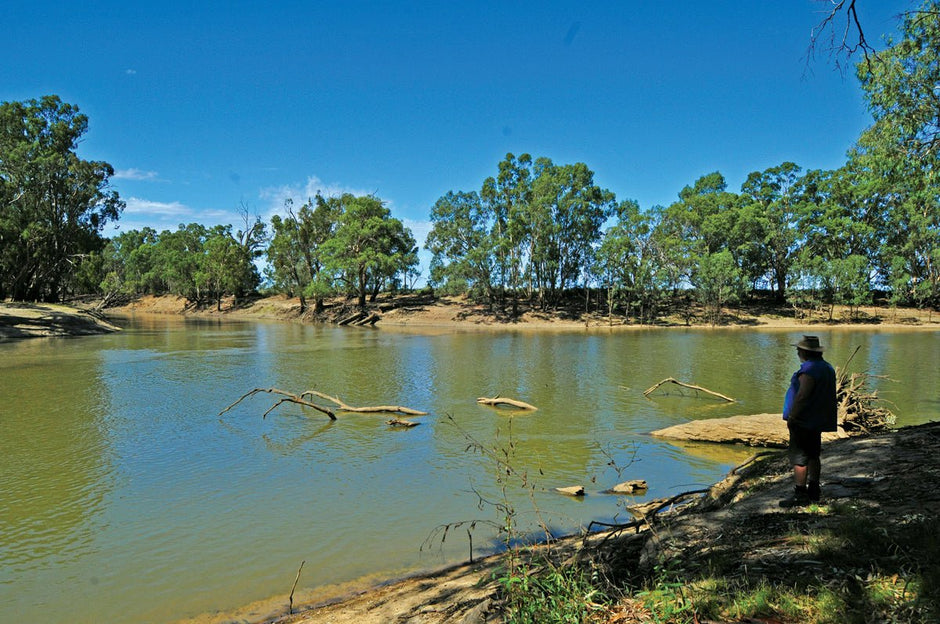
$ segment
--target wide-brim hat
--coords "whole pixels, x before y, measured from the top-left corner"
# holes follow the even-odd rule
[[[801,341],[792,345],[798,348],[806,351],[822,353],[824,349],[820,344],[818,336],[812,336],[804,335]]]

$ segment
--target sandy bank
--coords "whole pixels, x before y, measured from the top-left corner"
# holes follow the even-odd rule
[[[460,297],[445,297],[433,298],[403,295],[397,297],[381,296],[369,309],[378,316],[375,326],[418,331],[434,331],[441,328],[465,330],[528,330],[601,331],[664,328],[771,329],[806,331],[836,328],[906,330],[932,329],[940,331],[940,315],[924,310],[902,308],[863,307],[851,312],[837,308],[833,314],[833,322],[823,315],[807,318],[796,318],[787,310],[769,310],[729,309],[717,326],[695,318],[689,323],[679,318],[666,318],[652,325],[625,322],[622,318],[568,311],[543,311],[523,307],[518,318],[511,318]],[[216,318],[247,319],[251,318],[300,322],[313,322],[310,316],[302,314],[299,299],[277,295],[235,304],[232,299],[224,300],[220,311],[214,306],[197,308],[183,298],[174,296],[144,296],[121,307],[108,309],[107,314],[177,314]],[[332,309],[348,307],[348,301],[336,300],[328,303]]]
[[[38,337],[91,335],[119,331],[118,327],[110,323],[104,318],[88,311],[65,305],[34,303],[9,303],[0,303],[0,341],[15,339]]]

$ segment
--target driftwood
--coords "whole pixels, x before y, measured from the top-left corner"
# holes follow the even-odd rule
[[[660,387],[668,383],[672,383],[681,387],[693,390],[697,392],[702,392],[716,397],[728,402],[736,402],[736,400],[732,398],[717,392],[698,386],[681,382],[671,377],[659,382],[644,392],[644,396],[648,396]]]
[[[418,426],[420,423],[408,420],[395,418],[387,421],[386,420],[386,424],[393,427],[397,427],[408,428]]]
[[[359,413],[394,413],[412,415],[424,415],[428,413],[400,406],[385,405],[366,407],[355,407],[347,404],[338,398],[327,395],[314,390],[308,390],[301,393],[299,395],[275,388],[256,388],[243,395],[237,400],[219,413],[220,416],[234,407],[243,400],[260,392],[278,394],[283,396],[263,414],[263,418],[284,402],[290,402],[313,408],[328,416],[332,420],[336,420],[336,416],[333,410],[311,401],[306,397],[315,397],[332,402],[338,407],[339,411]]]
[[[631,480],[626,482],[620,483],[609,489],[603,492],[607,494],[635,494],[641,492],[646,492],[648,489],[648,483],[644,480]]]
[[[497,396],[492,398],[484,397],[477,398],[477,403],[491,406],[506,405],[529,411],[537,411],[538,408],[530,404],[517,400]]]
[[[877,395],[877,391],[869,391],[868,384],[869,380],[873,378],[888,379],[881,376],[876,376],[865,373],[852,373],[847,375],[839,375],[837,387],[838,420],[842,428],[849,434],[863,434],[886,430],[895,422],[895,415],[888,409],[876,404],[882,401]]]
[[[380,318],[377,314],[366,311],[358,311],[345,317],[341,318],[336,321],[336,324],[340,326],[355,326],[374,325]]]

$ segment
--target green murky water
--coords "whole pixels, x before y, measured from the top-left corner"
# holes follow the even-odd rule
[[[651,430],[690,419],[778,411],[789,376],[798,365],[792,347],[800,332],[735,330],[643,330],[620,332],[418,332],[390,329],[338,329],[287,324],[198,322],[163,317],[122,320],[127,330],[115,335],[0,343],[0,622],[171,622],[288,594],[300,561],[306,561],[297,595],[307,595],[324,585],[466,559],[470,543],[464,531],[428,541],[441,524],[471,519],[501,521],[495,509],[477,507],[480,499],[501,497],[495,464],[466,449],[471,440],[512,451],[512,462],[541,488],[580,484],[589,492],[582,501],[540,491],[536,503],[557,532],[570,532],[592,521],[623,517],[622,500],[599,493],[620,480],[643,478],[651,484],[647,497],[661,497],[713,483],[750,454],[750,450],[697,445],[680,447],[645,435]],[[879,382],[881,395],[893,402],[901,425],[940,418],[940,332],[837,331],[818,331],[833,363],[840,364],[860,345],[851,368],[896,379]],[[287,403],[261,419],[275,399],[259,394],[221,417],[218,412],[255,386],[297,391],[314,388],[355,405],[398,404],[430,412],[415,429],[391,430],[382,415],[341,415],[337,422]],[[734,405],[678,394],[645,399],[642,390],[669,376],[736,397]],[[498,394],[526,400],[541,409],[527,416],[479,406],[474,399]],[[478,555],[499,543],[482,522],[472,538]],[[523,526],[532,521],[531,503],[511,488]]]

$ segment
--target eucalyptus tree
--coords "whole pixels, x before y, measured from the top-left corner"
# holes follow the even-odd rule
[[[295,213],[293,209],[293,200],[285,200],[285,218],[278,215],[272,216],[272,236],[266,251],[269,266],[268,273],[277,289],[291,296],[299,296],[302,311],[307,309],[307,297],[313,297],[315,313],[323,309],[325,297],[332,293],[332,283],[323,270],[324,264],[323,245],[333,234],[337,226],[341,207],[338,198],[324,198],[318,193],[315,198],[307,202]]]
[[[0,298],[55,301],[63,295],[75,266],[82,257],[105,246],[100,234],[107,223],[118,218],[124,206],[117,193],[109,188],[114,169],[107,162],[82,160],[75,151],[88,126],[88,120],[76,106],[62,102],[58,96],[48,95],[37,100],[0,103]]]
[[[374,196],[355,196],[349,193],[334,199],[339,210],[337,226],[334,232],[322,245],[324,268],[331,276],[357,297],[358,305],[365,308],[367,296],[371,295],[374,299],[380,288],[394,280],[397,275],[418,265],[417,248],[413,235],[399,220],[392,217],[389,210],[380,199]]]
[[[529,245],[527,274],[537,290],[540,303],[544,306],[557,304],[562,294],[568,289],[574,287],[591,261],[595,245],[601,240],[601,228],[613,211],[614,194],[594,184],[594,173],[583,163],[556,165],[548,158],[538,158],[535,163],[528,206],[518,214],[526,221]]]
[[[737,302],[743,294],[746,284],[745,277],[736,262],[730,250],[722,250],[700,256],[697,263],[692,272],[691,280],[695,288],[694,293],[696,298],[703,307],[712,325],[720,322],[723,307],[730,303]]]
[[[435,202],[430,215],[432,226],[424,246],[432,255],[430,266],[430,284],[437,286],[466,284],[471,295],[480,294],[489,305],[494,301],[493,275],[495,262],[493,238],[491,234],[491,213],[476,192],[457,192],[449,191]]]
[[[735,229],[739,199],[735,193],[728,192],[724,176],[717,171],[701,177],[691,186],[684,187],[679,194],[679,200],[661,211],[654,237],[661,254],[661,263],[667,268],[676,295],[681,287],[690,285],[694,288],[713,288],[713,284],[705,284],[702,280],[712,280],[721,275],[738,282],[739,275],[731,275],[726,272],[704,271],[700,269],[711,255],[729,250],[730,235]]]
[[[607,291],[608,315],[612,316],[614,308],[619,304],[627,315],[634,315],[642,322],[650,322],[656,315],[656,309],[662,294],[661,272],[658,260],[659,254],[653,235],[655,223],[654,215],[640,210],[638,203],[632,200],[626,200],[619,203],[615,209],[617,220],[604,234],[595,252],[593,271]]]
[[[203,253],[198,259],[198,266],[194,279],[204,295],[213,299],[216,303],[217,309],[221,310],[221,303],[224,296],[231,293],[237,298],[255,289],[259,281],[257,270],[253,263],[250,251],[233,233],[231,225],[217,225],[207,231],[203,246]]]
[[[531,200],[532,156],[524,153],[517,158],[511,152],[499,164],[497,177],[489,177],[484,181],[480,195],[492,217],[491,234],[493,242],[497,282],[500,292],[500,298],[504,302],[507,289],[512,296],[512,316],[518,315],[518,291],[522,286],[522,269],[527,237],[527,221],[524,214]]]
[[[940,0],[926,0],[918,9],[904,13],[899,28],[902,38],[897,43],[890,40],[888,49],[879,53],[874,61],[857,64],[857,73],[869,107],[882,133],[890,135],[890,142],[894,151],[916,159],[935,159],[940,149],[940,110],[937,87],[940,82]]]
[[[198,276],[205,252],[204,244],[209,230],[201,223],[179,224],[177,231],[165,230],[160,233],[154,249],[153,260],[155,273],[166,285],[167,292],[181,296],[193,301],[200,301],[203,294],[203,285]]]
[[[155,252],[158,242],[157,232],[152,228],[146,227],[140,230],[128,230],[110,239],[101,253],[101,276],[97,289],[104,294],[105,301],[109,301],[118,296],[134,296],[147,293],[157,295],[166,293],[166,285],[157,272],[155,265]]]
[[[800,167],[793,162],[785,162],[777,166],[750,173],[742,186],[741,192],[750,206],[755,223],[753,232],[758,235],[763,233],[762,249],[752,251],[751,277],[760,272],[762,264],[772,290],[778,302],[785,301],[790,272],[796,257],[801,236],[799,228],[800,214],[804,199]]]
[[[929,0],[917,9],[904,14],[900,27],[901,39],[896,42],[890,41],[888,49],[878,54],[876,61],[859,64],[856,70],[875,123],[861,136],[856,150],[851,154],[848,166],[864,174],[868,184],[886,198],[888,230],[883,242],[881,271],[893,291],[894,301],[922,305],[940,305],[940,157],[940,110],[937,87],[940,82],[940,1]]]

